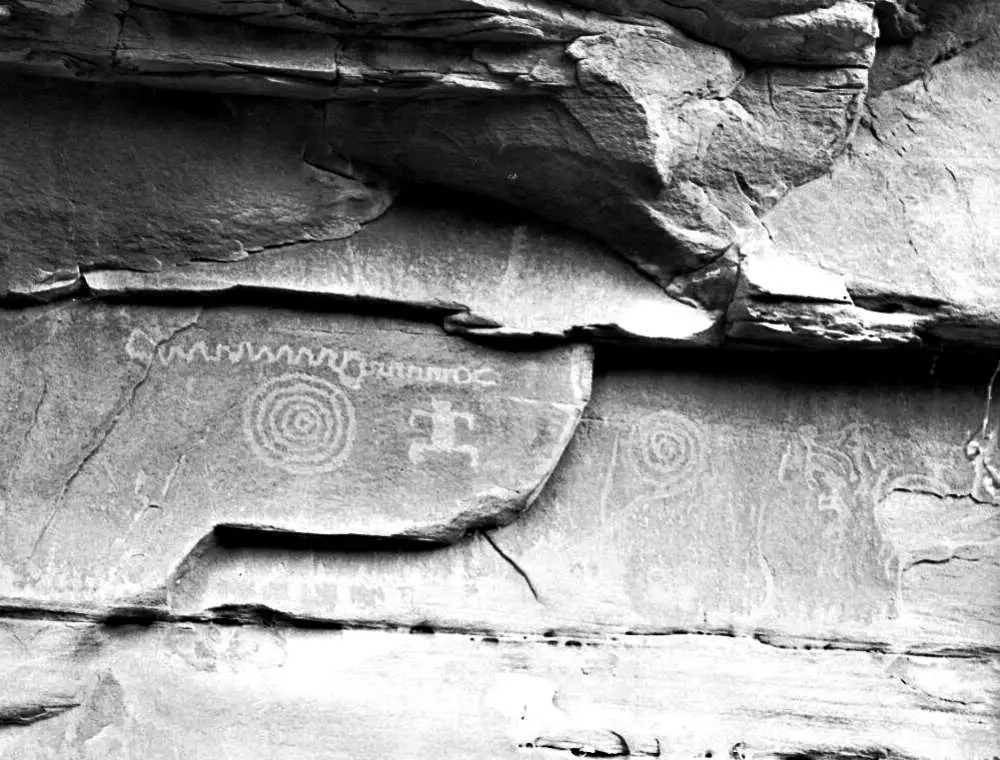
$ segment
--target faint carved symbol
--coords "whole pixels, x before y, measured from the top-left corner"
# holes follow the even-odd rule
[[[458,444],[457,439],[457,422],[462,421],[470,431],[474,429],[475,420],[472,413],[453,411],[451,401],[431,400],[431,411],[419,409],[412,410],[408,423],[412,427],[417,427],[418,419],[427,419],[430,423],[430,432],[429,439],[410,442],[408,455],[411,462],[418,463],[425,461],[428,452],[443,453],[456,453],[468,455],[471,467],[478,466],[478,452],[476,447],[466,444]]]
[[[869,424],[851,423],[837,430],[821,432],[814,426],[803,426],[789,443],[780,463],[778,478],[781,483],[804,483],[812,497],[814,507],[821,513],[830,513],[832,520],[824,532],[831,545],[827,550],[833,561],[817,566],[817,576],[843,578],[854,572],[855,581],[870,583],[872,574],[871,562],[880,563],[884,579],[895,579],[898,600],[901,569],[896,552],[880,521],[880,505],[895,491],[924,493],[945,495],[949,490],[947,483],[926,464],[915,472],[910,461],[892,461],[888,447],[875,445],[875,429]],[[874,559],[868,558],[871,553],[874,546]]]
[[[351,452],[356,431],[354,407],[346,393],[332,382],[304,373],[289,373],[272,378],[255,389],[244,405],[244,430],[253,452],[265,464],[298,475],[309,475],[330,472],[341,466]]]
[[[575,398],[584,402],[590,398],[592,389],[591,356],[589,347],[576,346],[573,350],[570,369],[570,380]]]
[[[656,484],[665,495],[684,489],[697,479],[702,468],[703,449],[701,432],[695,423],[682,414],[668,410],[662,410],[643,417],[632,429],[629,445],[631,459],[638,473],[643,479]]]
[[[152,337],[142,330],[138,328],[134,328],[131,332],[125,346],[126,353],[129,358],[149,366],[155,356],[157,345],[156,341]]]

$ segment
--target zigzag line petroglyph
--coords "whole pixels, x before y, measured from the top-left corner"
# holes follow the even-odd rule
[[[491,387],[499,384],[500,374],[492,367],[481,367],[422,365],[397,361],[370,360],[364,353],[352,349],[336,350],[326,347],[293,346],[286,344],[275,347],[244,340],[234,344],[219,342],[210,344],[204,340],[198,340],[186,345],[160,345],[142,329],[132,329],[124,349],[130,358],[148,364],[155,360],[165,367],[181,363],[236,364],[244,362],[270,365],[282,363],[292,367],[326,368],[335,374],[343,385],[352,389],[359,389],[366,378],[376,378],[402,385],[446,385]]]

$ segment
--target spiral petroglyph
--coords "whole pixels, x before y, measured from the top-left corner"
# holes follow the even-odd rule
[[[643,479],[656,484],[662,490],[667,493],[682,489],[697,478],[702,467],[703,450],[701,431],[690,419],[675,411],[662,410],[645,416],[634,425],[630,441],[630,455],[636,470]]]
[[[354,407],[346,393],[332,382],[304,373],[289,373],[272,378],[255,389],[244,405],[244,430],[253,453],[267,465],[301,476],[329,472],[341,466],[351,452],[356,428]]]

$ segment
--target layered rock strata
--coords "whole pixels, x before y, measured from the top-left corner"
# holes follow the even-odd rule
[[[0,582],[0,758],[441,757],[638,757],[758,760],[984,760],[1000,756],[1000,426],[998,422],[997,213],[998,6],[988,0],[574,0],[386,2],[355,0],[0,0]]]

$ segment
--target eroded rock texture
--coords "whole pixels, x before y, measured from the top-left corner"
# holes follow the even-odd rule
[[[263,758],[276,751],[289,758],[311,758],[329,746],[348,747],[369,758],[388,752],[403,758],[488,752],[493,757],[627,756],[650,757],[724,757],[733,751],[770,760],[791,760],[804,755],[789,747],[789,736],[802,737],[793,745],[811,750],[805,757],[836,758],[988,757],[995,751],[989,677],[967,663],[952,671],[938,658],[878,658],[846,652],[791,652],[748,641],[684,636],[606,647],[579,639],[507,638],[491,641],[478,637],[361,631],[341,632],[260,626],[157,625],[108,631],[86,623],[63,623],[46,630],[18,620],[0,634],[0,668],[19,657],[18,640],[36,640],[34,651],[49,664],[50,692],[38,685],[36,694],[69,694],[77,706],[22,732],[0,729],[0,751],[18,760],[38,757],[40,747],[52,757],[153,757],[216,758],[237,754]]]
[[[1000,5],[989,0],[447,0],[0,0],[0,707],[0,758],[501,758],[618,757],[753,760],[994,760],[1000,756],[1000,281],[998,275]]]
[[[1000,134],[992,117],[1000,103],[1000,36],[987,28],[983,42],[928,72],[926,80],[915,81],[869,100],[866,127],[829,175],[794,192],[767,220],[768,229],[779,251],[826,272],[827,283],[839,280],[836,293],[806,286],[807,279],[791,277],[781,283],[785,289],[764,302],[751,297],[736,303],[731,331],[771,341],[780,331],[789,340],[880,343],[997,345],[997,256],[1000,245],[1000,219],[993,208],[1000,189]],[[985,22],[983,9],[972,18]],[[787,262],[772,268],[788,272]]]
[[[159,86],[293,96],[327,101],[323,138],[334,150],[375,164],[391,175],[438,183],[529,209],[604,241],[666,287],[679,275],[708,269],[732,281],[735,254],[723,261],[729,249],[760,229],[757,218],[792,187],[819,176],[844,147],[854,127],[864,93],[874,34],[870,9],[857,2],[797,9],[792,19],[779,7],[755,9],[708,5],[676,16],[664,2],[629,11],[601,6],[584,11],[555,4],[454,4],[420,9],[352,8],[338,4],[177,3],[104,5],[79,2],[42,14],[14,5],[4,41],[8,68],[17,71],[140,82]],[[733,53],[734,49],[758,60],[751,70]],[[829,37],[817,60],[804,52]],[[719,47],[690,38],[681,29],[724,46]]]
[[[0,297],[50,297],[79,289],[81,271],[98,266],[155,272],[194,260],[237,261],[259,252],[303,241],[345,238],[384,211],[393,202],[390,188],[323,170],[302,160],[303,148],[322,120],[316,109],[300,103],[260,102],[232,105],[205,97],[172,102],[168,95],[139,90],[65,86],[44,80],[18,78],[4,81],[0,119],[6,139],[0,188],[3,205],[4,254],[0,255]]]

